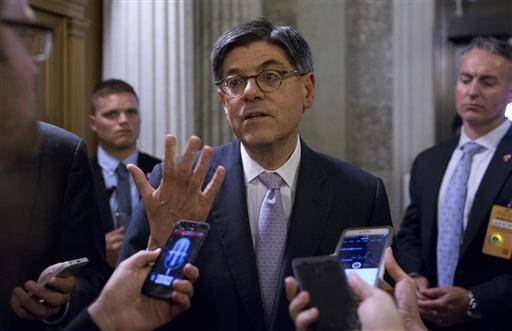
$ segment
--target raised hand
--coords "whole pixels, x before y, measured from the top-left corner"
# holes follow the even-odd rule
[[[150,236],[148,248],[153,249],[163,246],[177,223],[181,219],[204,221],[207,217],[214,199],[220,188],[225,175],[225,168],[218,165],[212,178],[204,190],[202,190],[202,185],[213,156],[213,149],[209,146],[204,146],[197,163],[193,169],[194,154],[201,148],[201,140],[197,137],[193,136],[189,139],[179,162],[176,161],[176,137],[168,134],[165,139],[165,153],[162,168],[162,177],[159,187],[155,189],[149,183],[143,171],[131,163],[128,167],[133,176],[145,206],[150,228]]]

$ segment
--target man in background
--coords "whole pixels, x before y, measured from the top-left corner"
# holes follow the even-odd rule
[[[460,135],[420,153],[412,165],[410,188],[411,203],[407,209],[403,223],[397,238],[399,262],[408,273],[414,277],[418,290],[418,302],[424,319],[430,322],[429,329],[446,328],[453,330],[510,330],[512,287],[512,262],[504,244],[507,235],[505,230],[512,224],[512,218],[491,216],[491,209],[497,208],[505,214],[512,213],[509,207],[512,197],[512,131],[510,123],[505,116],[506,105],[512,101],[512,46],[494,39],[479,37],[472,41],[461,57],[456,86],[456,109],[463,122]],[[488,227],[495,223],[495,218],[501,219],[503,228],[495,228],[487,234]],[[494,247],[500,254],[488,252]]]
[[[139,109],[139,99],[132,86],[124,81],[116,79],[110,79],[101,82],[95,87],[91,95],[92,113],[90,117],[90,128],[97,135],[99,143],[96,156],[91,159],[100,214],[105,233],[107,261],[111,267],[115,266],[124,237],[124,231],[131,217],[132,211],[139,201],[139,195],[133,179],[125,167],[129,164],[136,164],[144,173],[149,174],[153,168],[160,160],[137,150],[137,140],[139,136],[141,120]]]
[[[33,60],[45,60],[50,54],[52,42],[52,29],[34,23],[34,16],[26,1],[0,1],[0,96],[2,101],[0,112],[2,118],[0,126],[0,252],[0,330],[45,330],[47,326],[43,322],[54,324],[64,323],[76,314],[96,297],[106,280],[109,268],[104,261],[104,239],[99,223],[94,221],[98,213],[90,202],[94,197],[91,172],[88,163],[85,145],[80,138],[64,130],[48,124],[35,122],[34,86],[36,71]],[[37,284],[38,275],[48,266],[61,261],[86,257],[91,261],[74,276],[52,278],[46,287]]]

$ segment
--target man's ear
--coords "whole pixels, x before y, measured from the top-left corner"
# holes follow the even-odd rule
[[[96,123],[96,118],[95,114],[91,114],[93,115],[89,115],[89,124],[91,131],[96,132],[97,132]]]
[[[303,77],[304,81],[304,96],[303,107],[304,109],[308,109],[312,107],[315,93],[316,79],[313,73],[312,72],[307,74]]]
[[[225,94],[223,93],[221,89],[217,89],[217,95],[219,99],[220,103],[221,103],[224,110],[225,114],[227,114],[227,107],[226,109],[227,98]]]

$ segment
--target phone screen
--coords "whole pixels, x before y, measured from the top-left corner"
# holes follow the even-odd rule
[[[354,272],[372,286],[376,284],[377,278],[379,275],[379,268],[388,240],[388,233],[381,233],[377,234],[362,234],[352,235],[346,234],[338,253],[340,264],[341,262],[344,267],[347,277],[350,273]]]
[[[193,262],[203,242],[207,235],[209,228],[208,224],[188,221],[178,223],[167,243],[163,248],[156,262],[147,277],[143,287],[143,293],[161,298],[169,298],[172,293],[172,285],[175,280],[183,278],[183,269],[186,263]]]

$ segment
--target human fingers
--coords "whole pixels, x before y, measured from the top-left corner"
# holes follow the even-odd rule
[[[133,269],[141,269],[153,262],[155,262],[159,255],[161,250],[159,247],[158,249],[150,251],[151,250],[142,250],[133,255],[129,258],[123,261],[116,270]]]
[[[118,234],[113,234],[108,237],[105,238],[106,242],[107,245],[112,244],[116,242],[122,242],[124,239],[124,233],[120,233]]]
[[[196,152],[200,149],[201,145],[201,141],[199,137],[195,136],[191,136],[187,142],[184,149],[178,165],[177,166],[177,175],[176,173],[177,178],[182,179],[187,178],[191,175],[191,171],[194,158]]]
[[[42,286],[32,281],[25,282],[25,289],[30,293],[40,299],[39,300],[38,303],[45,303],[53,307],[59,307],[63,305],[68,302],[69,302],[70,298],[70,294],[67,292],[60,292],[59,290]],[[51,281],[47,284],[50,285]]]
[[[377,290],[373,288],[357,275],[355,273],[351,273],[348,277],[348,282],[356,296],[362,301],[368,298],[374,294]]]
[[[216,169],[214,174],[212,178],[203,192],[208,204],[211,204],[219,191],[222,185],[222,183],[225,177],[226,171],[224,167],[219,165]]]
[[[24,308],[18,297],[19,295],[18,290],[24,291],[20,288],[18,287],[13,290],[10,301],[10,305],[13,310],[19,318],[29,320],[33,320],[38,319],[38,317],[34,315]]]
[[[62,293],[71,293],[74,289],[76,285],[76,279],[74,276],[70,275],[70,276],[57,277],[53,277],[48,283],[49,286],[54,289]]]
[[[17,302],[19,302],[19,306],[20,306],[36,319],[40,319],[48,317],[58,312],[59,307],[53,307],[44,303],[44,300],[41,304],[37,298],[27,292],[23,288],[18,287],[13,290],[13,295],[16,296]]]
[[[295,321],[298,316],[309,304],[310,300],[310,296],[308,292],[306,291],[302,291],[290,301],[289,308],[289,313],[292,320]]]
[[[298,290],[298,283],[294,277],[290,276],[289,276],[285,278],[285,291],[288,301],[290,302],[297,296]]]
[[[192,284],[196,282],[199,277],[199,275],[200,273],[198,268],[189,263],[187,263],[184,268],[183,271],[184,275]]]
[[[193,295],[193,286],[191,282],[187,280],[176,280],[173,284],[173,289],[182,293],[190,297]]]
[[[305,331],[309,330],[311,325],[318,319],[319,315],[319,310],[315,307],[308,309],[301,312],[297,317],[295,321],[296,329],[298,331]]]
[[[392,248],[388,247],[385,252],[385,257],[384,261],[386,270],[396,283],[397,283],[403,279],[410,277],[405,273],[405,272],[398,264],[396,260],[393,255]]]
[[[187,310],[190,306],[190,296],[187,295],[178,291],[173,291],[171,298],[173,300],[174,304],[178,305],[182,310]]]
[[[426,312],[431,311],[437,311],[441,309],[442,309],[443,305],[442,301],[439,299],[436,299],[432,300],[418,300],[418,306],[421,310]]]
[[[165,138],[165,143],[164,152],[162,180],[163,182],[171,178],[176,166],[176,137],[172,135],[168,134]]]
[[[153,187],[150,184],[143,171],[137,166],[133,164],[128,164],[127,169],[129,170],[133,177],[137,188],[139,193],[143,200],[143,201],[149,197],[151,196],[154,191]]]
[[[430,299],[435,299],[440,297],[444,295],[446,292],[444,288],[440,288],[439,287],[435,288],[431,288],[423,289],[420,291],[422,295]]]
[[[203,183],[205,176],[210,164],[213,157],[213,150],[211,146],[204,146],[201,152],[198,160],[192,175],[191,182],[191,191],[198,191]]]

